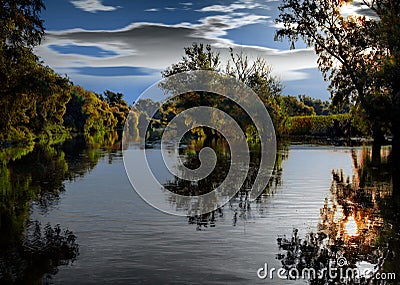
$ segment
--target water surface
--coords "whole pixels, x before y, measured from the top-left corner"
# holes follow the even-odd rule
[[[311,145],[289,145],[280,150],[278,168],[270,186],[258,200],[250,204],[239,197],[211,215],[203,217],[177,217],[156,210],[141,199],[130,184],[124,168],[121,151],[116,148],[98,148],[67,143],[53,148],[68,166],[61,177],[59,168],[52,175],[60,176],[57,187],[63,187],[55,199],[49,199],[52,203],[43,204],[43,199],[33,199],[29,220],[37,220],[42,224],[60,225],[72,231],[79,246],[79,254],[72,264],[60,265],[56,275],[46,275],[45,279],[57,284],[254,284],[293,284],[306,282],[298,280],[282,280],[276,277],[272,280],[261,280],[256,276],[257,269],[267,263],[269,267],[281,268],[282,255],[278,260],[277,254],[286,255],[289,247],[278,248],[277,238],[290,238],[293,229],[298,229],[298,236],[305,238],[309,233],[321,231],[323,222],[334,223],[323,218],[324,209],[331,205],[336,205],[334,209],[341,208],[343,225],[353,215],[360,226],[361,217],[357,217],[358,206],[344,213],[336,194],[332,191],[335,181],[331,171],[342,171],[345,181],[349,175],[349,181],[360,176],[362,165],[370,155],[370,149]],[[363,217],[373,222],[380,214],[373,216]]]

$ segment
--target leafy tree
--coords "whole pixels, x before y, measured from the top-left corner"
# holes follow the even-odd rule
[[[230,49],[230,59],[226,67],[226,73],[236,78],[251,88],[259,97],[261,99],[268,110],[274,125],[276,134],[281,136],[286,130],[286,126],[287,114],[284,105],[283,98],[281,95],[283,88],[281,81],[276,77],[272,75],[272,68],[263,58],[256,58],[256,60],[251,63],[248,57],[241,52],[234,54],[232,49]]]
[[[118,122],[116,128],[118,129],[122,129],[126,120],[127,116],[129,113],[129,107],[128,103],[124,100],[123,99],[123,94],[118,92],[114,92],[107,90],[104,93],[105,99],[111,108],[111,110],[116,118]]]
[[[327,101],[323,101],[320,99],[313,98],[309,96],[303,95],[298,95],[299,99],[304,105],[312,107],[317,115],[327,115],[331,113],[331,110],[329,109],[330,103]],[[343,112],[346,113],[348,112]]]
[[[219,70],[221,62],[220,61],[220,57],[218,53],[213,52],[210,45],[205,46],[202,44],[193,43],[191,47],[185,47],[184,49],[185,55],[180,62],[172,65],[162,72],[162,76],[165,77],[171,76],[171,75],[187,71],[196,70],[211,70],[215,71]]]
[[[9,140],[21,139],[44,132],[50,133],[54,130],[56,125],[62,125],[62,118],[65,111],[65,105],[69,100],[69,93],[70,84],[68,79],[60,76],[49,68],[42,65],[38,58],[33,52],[33,48],[40,43],[44,32],[43,22],[38,15],[44,7],[42,0],[17,0],[15,1],[1,1],[0,10],[0,112],[0,124],[1,132],[0,139]]]
[[[284,0],[279,8],[281,12],[276,22],[284,26],[276,32],[276,39],[288,38],[294,48],[294,43],[301,38],[309,46],[313,46],[318,56],[318,65],[324,76],[325,80],[330,80],[329,88],[331,92],[334,106],[339,106],[351,100],[356,108],[364,111],[372,125],[374,138],[376,143],[381,143],[383,135],[382,126],[389,124],[397,142],[400,134],[399,115],[399,87],[393,72],[398,71],[399,30],[399,2],[383,0],[361,0],[375,17],[357,16],[344,16],[342,12],[343,5],[349,5],[351,1],[341,0]],[[393,110],[390,114],[387,110]]]
[[[282,84],[277,78],[273,76],[271,67],[263,60],[259,58],[252,62],[242,53],[234,54],[232,48],[230,54],[230,62],[224,67],[221,66],[219,53],[214,52],[210,45],[195,44],[190,47],[185,48],[185,54],[181,61],[166,69],[162,74],[165,79],[171,75],[186,71],[195,70],[205,70],[222,71],[236,78],[250,87],[256,92],[269,110],[277,132],[281,133],[284,123],[286,115],[283,111],[280,93],[282,89]],[[244,130],[251,121],[247,114],[235,103],[223,96],[216,94],[212,94],[205,92],[192,92],[188,94],[182,94],[169,101],[163,106],[166,116],[167,120],[174,116],[171,112],[176,114],[185,109],[197,106],[204,106],[217,107],[225,111],[235,118]],[[206,136],[216,136],[213,130],[206,128],[204,130]],[[167,83],[164,87],[168,91],[170,87]]]
[[[288,95],[290,96],[283,96],[282,99],[283,99],[286,110],[289,116],[311,115],[315,115],[316,112],[314,112],[314,107],[304,103],[303,101],[299,100],[296,97]]]
[[[114,104],[118,104],[122,102],[123,94],[121,93],[116,93],[109,90],[106,90],[104,93],[105,99],[110,106],[113,106]]]
[[[86,134],[93,134],[97,132],[103,132],[114,129],[118,122],[113,113],[110,107],[106,101],[99,98],[95,93],[88,91],[79,86],[74,86],[72,89],[72,99],[67,106],[67,111],[65,115],[67,127],[71,128],[77,132],[82,132]]]

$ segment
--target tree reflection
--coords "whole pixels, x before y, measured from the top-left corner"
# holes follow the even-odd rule
[[[53,226],[49,225],[41,226],[38,222],[30,220],[30,213],[32,202],[36,204],[40,210],[44,212],[48,211],[57,204],[61,193],[65,190],[64,185],[64,180],[71,180],[83,175],[95,167],[106,152],[98,149],[101,144],[109,154],[109,161],[115,151],[113,146],[117,137],[113,134],[107,134],[102,137],[92,138],[79,137],[73,140],[67,141],[59,145],[34,144],[23,147],[13,147],[0,150],[0,283],[18,283],[41,284],[44,273],[55,274],[59,265],[66,265],[73,261],[78,253],[78,246],[75,235],[71,231],[62,229],[60,225]],[[89,143],[98,142],[94,147]]]
[[[289,277],[289,271],[302,273],[304,268],[312,268],[317,272],[331,268],[338,269],[335,278],[326,271],[322,276],[309,276],[310,284],[370,284],[396,284],[394,280],[378,281],[379,277],[384,276],[389,277],[388,273],[395,273],[398,279],[400,275],[400,270],[398,265],[400,261],[399,255],[400,233],[398,218],[399,201],[397,193],[397,187],[393,182],[398,168],[389,161],[390,148],[382,148],[378,168],[376,158],[372,159],[371,150],[366,148],[359,151],[353,149],[352,153],[354,172],[351,183],[349,177],[345,178],[342,171],[332,171],[331,199],[325,199],[325,204],[321,211],[321,219],[316,233],[308,233],[303,241],[298,235],[298,231],[294,230],[291,239],[284,236],[278,237],[278,246],[284,252],[278,254],[277,258],[280,259]],[[365,273],[365,269],[370,270],[363,276],[358,276],[353,272],[358,269],[357,273]],[[343,263],[343,256],[347,262]]]
[[[262,215],[264,210],[265,200],[269,196],[274,194],[278,186],[281,185],[282,165],[283,160],[287,158],[288,154],[288,150],[286,145],[280,145],[279,150],[276,157],[275,164],[271,177],[266,188],[256,201],[250,203],[249,193],[259,171],[261,152],[259,144],[250,144],[250,166],[249,171],[243,185],[237,185],[240,189],[234,197],[225,205],[212,212],[200,215],[188,215],[188,223],[196,225],[196,230],[202,230],[209,227],[215,227],[219,218],[224,217],[224,212],[229,210],[233,226],[237,225],[238,221],[246,221],[251,218],[256,213]],[[200,166],[199,155],[200,150],[206,147],[211,147],[215,151],[217,158],[217,163],[212,173],[205,178],[195,182],[174,177],[173,180],[163,184],[166,189],[174,193],[186,196],[201,195],[209,192],[217,188],[226,177],[230,167],[230,153],[229,146],[224,138],[216,138],[209,140],[202,138],[192,139],[180,150],[180,154],[183,158],[185,166],[191,169],[195,169]],[[188,206],[178,199],[173,199],[171,195],[170,202],[177,209],[186,209]],[[212,203],[217,203],[217,201],[209,201]]]
[[[25,235],[22,241],[17,243],[12,247],[8,247],[2,250],[0,258],[0,279],[3,283],[42,284],[42,277],[44,273],[53,274],[57,273],[57,267],[61,265],[67,265],[75,260],[78,253],[78,245],[75,241],[76,237],[70,230],[62,230],[58,224],[54,228],[49,224],[43,227],[37,222],[35,222],[27,226]]]

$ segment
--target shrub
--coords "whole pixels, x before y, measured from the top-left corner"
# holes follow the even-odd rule
[[[360,125],[360,120],[355,119],[352,115],[348,114],[330,114],[332,115],[310,116],[294,116],[288,118],[288,132],[289,136],[320,136],[339,137],[362,136],[369,136],[368,131],[365,127]]]

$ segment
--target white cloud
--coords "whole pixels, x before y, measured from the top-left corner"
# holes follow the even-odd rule
[[[147,9],[143,11],[150,12],[157,12],[161,10],[157,8],[149,8],[151,9]]]
[[[245,6],[247,5],[241,4],[232,4],[230,5],[225,6],[223,5],[217,5],[207,6],[202,8],[196,11],[203,12],[224,12],[229,13],[239,9],[252,9]]]
[[[177,25],[170,25],[151,23],[136,23],[119,30],[107,31],[88,31],[80,29],[48,33],[42,45],[37,49],[37,53],[44,59],[47,64],[59,70],[66,68],[70,68],[86,66],[97,67],[126,66],[138,66],[162,70],[181,59],[183,52],[183,47],[189,46],[194,42],[209,44],[216,50],[220,52],[223,60],[229,57],[229,47],[242,51],[251,58],[261,57],[266,59],[273,67],[274,73],[278,75],[285,81],[304,79],[305,75],[299,70],[316,67],[316,57],[313,49],[301,49],[290,51],[281,51],[274,49],[256,46],[238,45],[227,39],[221,37],[227,29],[236,28],[258,21],[265,20],[254,15],[249,15],[235,19],[225,14],[225,16],[218,16],[206,17],[197,24],[184,23]],[[111,50],[118,54],[117,56],[99,58],[73,54],[61,54],[51,49],[49,45],[67,45],[65,44],[97,46],[105,50]]]
[[[236,11],[237,10],[241,10],[245,9],[249,10],[259,8],[269,10],[270,8],[265,3],[279,1],[277,0],[272,0],[264,1],[264,5],[250,0],[243,0],[231,4],[229,5],[215,5],[207,6],[195,11],[202,12],[218,12],[231,13]]]
[[[75,7],[84,11],[92,13],[95,13],[99,11],[113,11],[120,7],[108,6],[103,5],[101,1],[99,0],[73,0],[71,1],[70,1]]]

